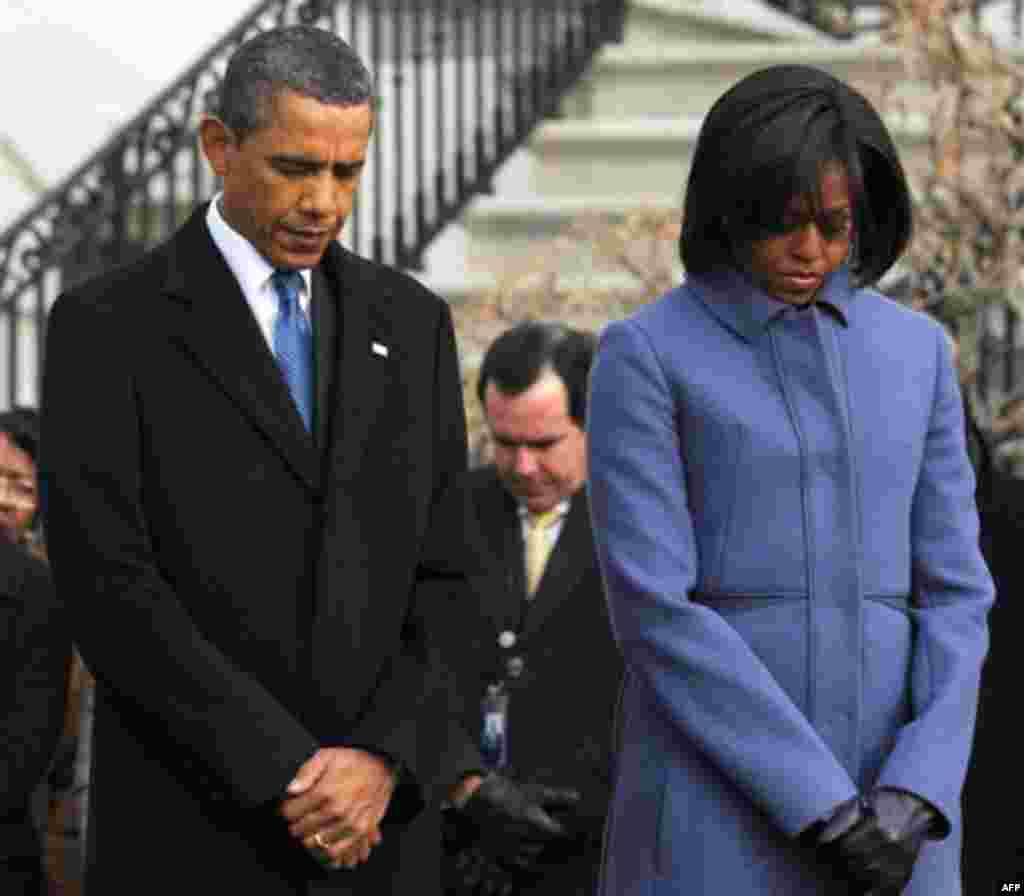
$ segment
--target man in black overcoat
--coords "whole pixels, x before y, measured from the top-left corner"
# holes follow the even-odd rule
[[[43,896],[44,880],[41,839],[32,815],[32,799],[55,753],[62,726],[71,653],[71,644],[63,611],[57,601],[46,564],[0,534],[0,892],[6,896]]]
[[[74,636],[98,684],[86,883],[88,893],[345,894],[431,893],[438,876],[437,816],[421,809],[452,782],[439,763],[443,711],[435,705],[426,634],[433,610],[415,600],[422,544],[436,498],[466,461],[465,426],[451,317],[445,304],[413,279],[349,253],[335,241],[350,211],[371,136],[374,102],[369,73],[347,45],[328,31],[296,25],[255,36],[235,53],[220,89],[218,114],[201,122],[201,146],[223,186],[164,246],[59,298],[51,315],[44,386],[43,461],[49,546],[58,590],[70,607]]]
[[[586,491],[585,410],[588,374],[594,351],[594,337],[559,324],[528,322],[506,332],[489,348],[481,367],[477,388],[494,449],[494,463],[462,476],[454,490],[466,533],[465,578],[452,599],[443,653],[457,677],[464,731],[477,750],[482,776],[467,777],[462,810],[451,813],[445,879],[449,892],[508,892],[559,895],[595,893],[604,823],[611,785],[613,719],[623,667],[612,634],[593,545]],[[473,786],[485,791],[505,779],[517,781],[538,800],[556,826],[536,831],[538,848],[531,853],[476,833]],[[486,716],[504,705],[497,748],[485,732]],[[534,558],[533,538],[541,539],[541,560]]]

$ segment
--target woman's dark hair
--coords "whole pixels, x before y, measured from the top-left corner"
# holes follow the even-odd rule
[[[781,231],[781,219],[792,197],[807,197],[814,212],[821,210],[820,181],[823,167],[836,161],[846,168],[853,209],[854,247],[850,261],[851,273],[858,284],[873,284],[892,266],[909,242],[912,226],[911,197],[895,145],[879,115],[864,96],[826,72],[801,65],[780,65],[757,71],[737,83],[717,100],[702,125],[688,180],[679,252],[686,271],[699,274],[723,267],[736,267],[744,249],[755,241]]]
[[[589,332],[574,329],[560,323],[528,321],[517,325],[501,334],[486,352],[478,377],[477,394],[483,407],[488,383],[493,381],[501,392],[513,396],[521,394],[535,384],[547,370],[551,370],[561,378],[567,390],[569,416],[580,428],[585,425],[588,379],[596,347],[596,338]]]
[[[13,444],[30,458],[34,465],[38,463],[40,432],[39,412],[34,409],[26,407],[18,407],[0,413],[0,433],[5,434]]]

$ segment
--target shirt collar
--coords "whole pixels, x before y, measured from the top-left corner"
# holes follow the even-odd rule
[[[559,518],[563,518],[568,512],[570,507],[571,499],[567,498],[559,502],[552,510],[556,510]],[[524,522],[530,513],[525,503],[517,503],[517,512],[520,520]]]
[[[266,287],[275,270],[250,242],[227,223],[220,211],[219,205],[222,194],[218,193],[209,204],[206,218],[211,237],[224,257],[246,296],[255,295]],[[306,296],[311,295],[311,273],[309,269],[302,269],[298,272],[302,275]]]
[[[747,341],[754,341],[786,312],[800,313],[803,309],[775,298],[756,285],[745,273],[734,269],[721,269],[706,274],[692,275],[687,278],[687,283],[693,286],[704,305],[727,326]],[[818,309],[828,314],[843,326],[849,326],[848,311],[854,292],[848,268],[845,264],[825,278],[821,291],[812,304]]]

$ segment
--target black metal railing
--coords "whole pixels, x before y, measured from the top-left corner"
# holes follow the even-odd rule
[[[88,276],[130,261],[169,235],[199,203],[214,194],[218,185],[200,152],[195,130],[202,114],[210,109],[228,59],[243,41],[266,27],[300,21],[335,29],[359,51],[376,75],[379,108],[371,159],[343,240],[358,252],[401,267],[419,268],[425,247],[479,193],[488,190],[495,171],[541,119],[556,112],[560,99],[605,42],[622,39],[626,0],[269,0],[262,2],[106,144],[0,234],[0,404],[36,403],[42,367],[46,313],[58,294]]]

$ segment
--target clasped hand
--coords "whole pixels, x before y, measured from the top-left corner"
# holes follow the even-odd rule
[[[879,788],[863,799],[857,798],[841,806],[818,836],[817,841],[824,857],[862,887],[866,896],[898,896],[909,883],[918,854],[935,820],[935,811],[925,802],[909,792],[888,788]]]
[[[394,772],[383,759],[363,750],[350,748],[322,748],[303,765],[287,789],[288,795],[281,803],[280,813],[288,822],[291,835],[302,842],[314,857],[333,868],[352,868],[368,859],[371,851],[383,840],[379,827],[386,812],[394,787]]]

